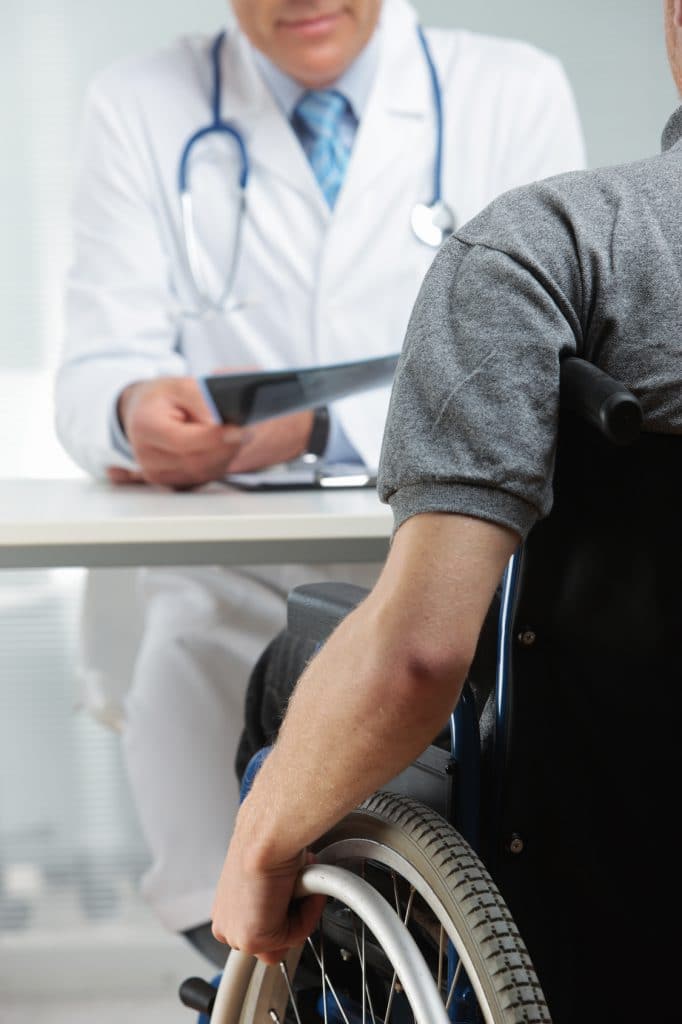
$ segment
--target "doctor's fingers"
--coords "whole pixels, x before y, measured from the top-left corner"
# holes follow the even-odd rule
[[[144,436],[151,428],[171,422],[191,422],[213,425],[215,422],[201,392],[197,381],[192,378],[166,377],[148,381],[137,381],[126,387],[118,398],[118,413],[125,431],[129,438],[139,434]]]
[[[106,470],[106,474],[109,481],[114,484],[124,484],[133,483],[138,484],[146,482],[143,473],[116,466],[109,466]]]
[[[136,451],[136,457],[145,478],[149,483],[176,489],[186,489],[198,486],[226,476],[228,466],[233,456],[233,448],[226,444],[217,450],[183,453],[171,452],[146,445]]]
[[[219,457],[228,450],[233,454],[251,438],[252,431],[247,428],[241,428],[234,425],[196,423],[173,418],[151,420],[129,435],[134,448],[149,447],[165,453],[187,456],[207,454],[213,452]]]

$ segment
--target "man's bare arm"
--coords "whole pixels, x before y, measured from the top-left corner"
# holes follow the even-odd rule
[[[312,928],[319,904],[308,902],[291,914],[289,908],[296,874],[305,861],[304,849],[354,806],[410,763],[440,731],[458,698],[475,649],[482,622],[506,564],[519,540],[509,529],[459,515],[423,514],[408,520],[398,532],[378,583],[363,604],[346,618],[301,677],[278,739],[239,814],[214,903],[214,933],[221,939],[273,962]]]

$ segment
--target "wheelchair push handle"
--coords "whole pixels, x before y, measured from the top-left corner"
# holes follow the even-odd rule
[[[562,411],[571,411],[594,426],[613,444],[626,445],[634,443],[640,435],[642,423],[642,410],[638,399],[624,386],[595,365],[577,357],[568,357],[561,362],[560,401]]]

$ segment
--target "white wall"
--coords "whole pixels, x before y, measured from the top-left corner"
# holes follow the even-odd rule
[[[663,0],[489,0],[418,0],[417,6],[427,24],[457,25],[478,31],[524,39],[557,55],[562,60],[574,87],[585,129],[590,163],[594,166],[636,159],[657,152],[663,124],[678,102],[666,62],[663,31]]]

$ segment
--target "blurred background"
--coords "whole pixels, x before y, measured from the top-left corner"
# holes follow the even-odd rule
[[[145,853],[122,773],[117,737],[78,712],[75,664],[81,571],[0,572],[0,1023],[9,1024],[123,1020],[148,1024],[189,1020],[191,1015],[175,1004],[175,984],[200,963],[179,940],[162,932],[137,896],[137,880],[145,865]],[[0,475],[44,477],[77,474],[52,435],[52,377],[62,338],[61,292],[69,257],[68,211],[83,92],[93,73],[116,58],[163,44],[182,32],[216,31],[226,19],[226,0],[118,0],[115,6],[76,0],[3,0],[0,15],[1,160],[0,172]],[[529,40],[561,57],[576,93],[592,166],[639,158],[656,152],[663,124],[677,102],[666,67],[660,2],[646,0],[515,0],[416,0],[424,24],[455,26]]]

